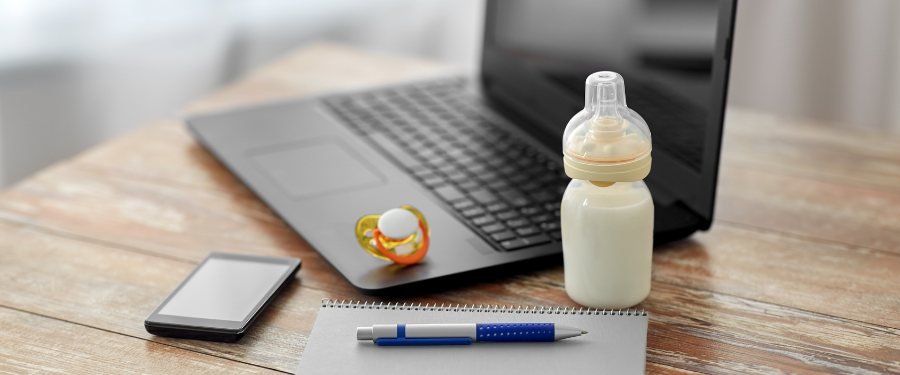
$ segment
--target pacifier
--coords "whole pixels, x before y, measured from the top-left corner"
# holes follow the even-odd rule
[[[427,221],[419,211],[407,204],[398,208],[393,208],[380,215],[371,215],[363,216],[357,223],[355,233],[359,244],[368,252],[377,258],[391,261],[398,264],[409,265],[415,264],[421,261],[427,252],[429,245],[430,230]]]

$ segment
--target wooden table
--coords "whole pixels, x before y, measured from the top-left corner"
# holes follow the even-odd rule
[[[360,295],[324,260],[187,133],[179,120],[170,117],[48,168],[2,192],[0,204],[0,373],[258,373],[293,372],[301,356],[322,298],[379,300]],[[832,129],[817,123],[728,108],[715,224],[710,231],[655,249],[652,294],[638,307],[649,310],[648,371],[654,373],[900,373],[900,139]],[[304,266],[293,285],[282,294],[239,344],[226,344],[155,337],[145,332],[142,321],[207,253],[213,250],[300,257]],[[378,55],[321,43],[300,50],[191,105],[186,111],[203,111],[302,94],[422,77],[454,71],[437,63]],[[555,268],[403,300],[419,302],[576,306],[564,292],[562,267]]]

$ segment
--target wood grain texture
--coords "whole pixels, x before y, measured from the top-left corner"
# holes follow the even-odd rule
[[[717,212],[716,219],[784,232],[807,237],[900,254],[900,194],[794,176],[768,173],[725,165],[721,170]]]
[[[192,138],[175,118],[151,125],[43,171],[2,193],[0,202],[0,305],[44,315],[55,324],[97,328],[146,346],[151,341],[221,361],[231,360],[282,371],[293,371],[305,345],[321,298],[362,299],[337,272]],[[733,108],[727,118],[717,221],[711,231],[655,250],[652,294],[640,306],[652,314],[648,345],[648,373],[900,373],[900,289],[900,262],[897,231],[898,193],[896,140],[865,136],[856,138],[808,123],[788,121]],[[144,332],[141,322],[204,255],[213,250],[301,257],[304,265],[296,280],[238,345],[153,337]],[[334,45],[316,45],[292,54],[189,106],[187,111],[208,111],[272,99],[448,73],[455,70],[433,63],[371,54]],[[517,305],[576,305],[565,295],[562,268],[555,268],[453,288],[434,294],[411,297],[403,302]],[[102,358],[84,347],[62,348]],[[138,361],[161,360],[141,351]],[[0,359],[17,358],[0,350]]]
[[[65,322],[11,309],[0,307],[0,362],[0,374],[46,374],[50,373],[73,374],[77,373],[88,374],[110,373],[121,374],[192,374],[205,373],[228,374],[281,374],[275,371],[168,346]]]
[[[190,270],[193,264],[56,236],[49,236],[28,226],[0,223],[0,247],[3,251],[0,273],[6,293],[0,296],[0,305],[6,306],[219,357],[284,371],[295,368],[312,327],[322,298],[379,300],[358,295],[329,292],[305,286],[302,276],[282,294],[238,344],[225,344],[155,337],[144,332],[141,322]],[[698,372],[728,373],[738,364],[762,361],[769,365],[741,371],[759,373],[781,370],[800,372],[812,369],[900,369],[889,361],[900,352],[899,330],[886,328],[716,293],[694,290],[656,282],[650,297],[638,307],[651,311],[651,329],[647,344],[651,362]],[[503,305],[552,305],[575,306],[562,289],[562,270],[558,268],[406,300],[415,303],[481,303]]]
[[[813,179],[847,185],[900,193],[900,138],[890,135],[841,129],[817,120],[788,117],[731,107],[727,112],[722,157],[726,164],[765,172]]]

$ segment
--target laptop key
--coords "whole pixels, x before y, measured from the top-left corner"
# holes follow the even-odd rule
[[[504,165],[506,166],[499,167],[498,170],[499,172],[504,174],[507,175],[511,175],[516,174],[520,171],[517,167],[510,165]]]
[[[525,215],[529,216],[538,214],[542,212],[543,211],[540,207],[534,206],[526,206],[528,207],[524,207],[520,208],[520,212]]]
[[[529,227],[523,227],[516,229],[516,233],[521,236],[528,236],[537,234],[542,232],[536,227],[532,226],[527,226]]]
[[[442,187],[436,188],[434,191],[443,199],[447,201],[453,201],[465,198],[465,195],[458,189],[454,186],[450,185],[447,185]]]
[[[453,207],[458,211],[471,207],[472,207],[476,204],[474,202],[468,199],[462,199],[464,200],[460,200],[453,203]]]
[[[545,222],[540,224],[540,226],[543,230],[548,231],[558,231],[560,228],[560,222],[558,221],[554,221],[550,222]]]
[[[489,212],[496,212],[508,209],[509,206],[507,204],[498,201],[487,205],[486,207]]]
[[[468,191],[474,190],[478,189],[481,185],[480,183],[472,180],[466,180],[468,181],[457,182],[457,185],[462,189]]]
[[[549,235],[552,238],[556,240],[561,240],[561,231],[553,231],[555,232],[550,232]]]
[[[493,189],[498,190],[504,190],[510,188],[509,182],[503,179],[499,179],[491,182],[487,184],[487,186]]]
[[[507,211],[495,214],[498,219],[503,220],[508,220],[520,217],[519,213],[515,211]]]
[[[478,189],[469,191],[469,195],[476,201],[480,203],[485,204],[493,202],[497,200],[496,196],[484,189]]]
[[[527,237],[514,239],[500,242],[501,246],[508,250],[515,250],[544,243],[551,241],[550,237],[544,234],[540,234],[536,235]]]
[[[474,224],[478,226],[480,226],[492,223],[496,221],[496,218],[490,215],[486,215],[484,216],[476,217],[472,219],[471,219]]]
[[[514,190],[505,190],[498,193],[503,197],[503,198],[511,204],[516,207],[520,207],[529,204],[528,200],[525,196],[518,192]]]
[[[511,231],[507,230],[502,232],[495,233],[491,235],[491,238],[498,242],[502,241],[506,241],[514,238],[517,236]]]
[[[510,227],[516,228],[517,227],[527,226],[531,224],[528,220],[523,218],[518,218],[520,219],[515,219],[506,221],[506,224]]]
[[[492,233],[504,230],[505,226],[501,223],[495,223],[486,225],[479,227],[486,233]]]
[[[553,215],[549,214],[541,214],[537,215],[531,216],[531,221],[537,223],[539,223],[551,221],[556,219]]]
[[[461,212],[464,217],[469,218],[482,215],[486,212],[483,208],[475,206],[475,207],[470,208],[466,209]]]
[[[448,178],[452,181],[456,183],[463,183],[469,181],[470,179],[468,176],[459,172],[460,173],[455,173],[451,175],[448,175]]]

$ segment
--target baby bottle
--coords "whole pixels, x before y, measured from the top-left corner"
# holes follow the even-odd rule
[[[563,143],[564,162],[566,174],[573,179],[565,191],[561,205],[561,220],[566,292],[572,299],[582,305],[597,308],[615,309],[629,307],[639,303],[650,293],[653,236],[654,209],[650,192],[642,180],[648,175],[651,165],[651,136],[646,122],[635,112],[626,106],[623,77],[615,72],[601,71],[587,77],[585,108],[570,120],[564,132]]]

